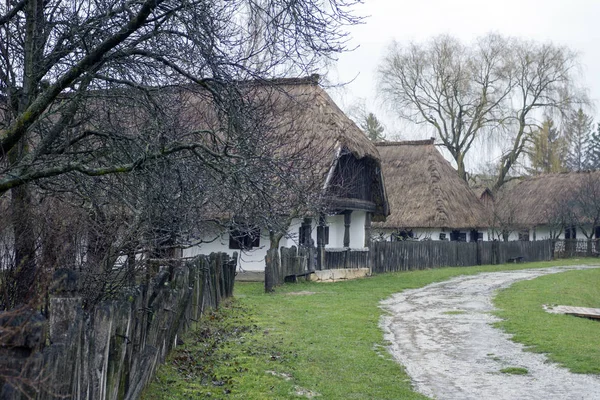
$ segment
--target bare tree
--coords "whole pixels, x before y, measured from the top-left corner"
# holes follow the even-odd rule
[[[573,103],[582,100],[582,94],[575,88],[573,78],[576,61],[576,55],[567,49],[550,44],[543,44],[504,37],[493,34],[478,39],[471,45],[466,45],[449,36],[439,36],[426,43],[404,46],[394,43],[378,70],[381,94],[399,116],[417,124],[425,124],[434,128],[437,135],[454,159],[460,176],[466,180],[465,156],[471,149],[476,138],[483,138],[488,133],[493,139],[509,143],[503,151],[494,190],[500,188],[523,151],[531,132],[537,125],[540,112],[550,110],[560,113],[566,112]]]
[[[478,40],[474,46],[469,48],[450,36],[439,36],[424,44],[413,43],[405,47],[393,42],[388,55],[384,59],[379,69],[380,90],[383,96],[400,117],[418,124],[427,124],[434,128],[437,135],[457,163],[458,175],[466,180],[465,158],[475,139],[485,131],[496,128],[501,120],[504,101],[510,94],[510,88],[504,78],[509,63],[507,58],[508,46],[507,40],[499,36],[492,35]]]
[[[583,234],[587,239],[591,239],[595,236],[597,229],[600,225],[600,177],[597,172],[581,172],[578,181],[579,181],[568,202],[567,209],[571,210],[573,225],[578,226]]]
[[[327,0],[292,1],[252,0],[182,2],[175,0],[128,2],[105,0],[98,2],[25,0],[0,4],[0,198],[9,199],[12,222],[12,259],[17,289],[13,304],[27,300],[39,268],[37,248],[44,230],[37,223],[35,207],[43,200],[43,192],[65,193],[61,201],[77,204],[84,209],[98,237],[87,237],[85,262],[103,263],[107,268],[120,252],[101,242],[111,236],[124,246],[129,232],[145,231],[168,236],[165,243],[176,242],[173,232],[166,232],[161,226],[183,227],[182,215],[160,221],[156,208],[181,211],[194,201],[181,188],[199,176],[206,177],[191,187],[203,186],[195,200],[204,205],[211,201],[207,184],[222,183],[226,176],[232,187],[247,178],[248,165],[267,159],[262,167],[275,159],[262,145],[255,103],[247,100],[243,80],[263,81],[285,75],[313,73],[325,58],[345,49],[347,35],[342,28],[360,21],[349,12],[354,2]],[[132,173],[131,178],[112,178],[110,174]],[[149,192],[160,187],[162,195],[149,196]],[[251,179],[245,187],[258,183],[258,179]],[[144,211],[144,205],[151,205],[156,209]]]

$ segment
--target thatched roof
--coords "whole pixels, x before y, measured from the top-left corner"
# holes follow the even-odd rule
[[[345,148],[354,154],[358,160],[367,156],[379,161],[378,152],[374,145],[351,119],[347,117],[318,83],[318,75],[304,78],[295,78],[232,83],[244,99],[261,119],[262,127],[270,131],[264,133],[274,135],[286,141],[289,151],[294,151],[297,147],[303,148],[309,143],[316,142],[325,153],[311,154],[316,159],[321,160],[333,157],[338,149]],[[215,117],[206,113],[207,102],[205,97],[197,95],[202,91],[191,91],[183,94],[185,100],[196,117],[202,115],[202,120],[194,123],[206,124],[208,120],[213,129],[216,121],[210,119]]]
[[[470,190],[466,182],[459,178],[456,171],[435,147],[433,139],[421,141],[385,142],[376,144],[381,157],[383,173],[390,205],[391,214],[384,223],[376,223],[373,227],[399,229],[422,228],[435,228],[464,229],[486,227],[487,223],[486,213],[475,194]]]
[[[344,113],[318,83],[318,77],[312,76],[305,78],[281,79],[269,81],[256,81],[232,83],[244,102],[260,118],[253,122],[251,116],[249,120],[255,133],[254,142],[260,140],[267,153],[272,154],[297,166],[301,163],[313,170],[306,179],[318,181],[322,189],[326,190],[326,182],[340,156],[350,153],[358,160],[366,158],[377,166],[372,170],[379,175],[370,178],[376,182],[375,187],[383,188],[378,150],[362,131]],[[216,131],[223,131],[222,135],[228,135],[222,127],[223,122],[214,111],[202,90],[192,90],[180,92],[180,103],[185,104],[182,111],[190,131],[200,126]],[[384,189],[380,189],[384,194],[378,196],[376,202],[379,217],[386,218],[388,207]]]
[[[344,148],[352,152],[357,159],[369,157],[379,161],[379,155],[375,146],[347,115],[340,109],[326,92],[318,83],[318,77],[312,77],[303,78],[281,79],[262,83],[258,90],[271,96],[273,107],[276,111],[275,118],[280,126],[287,127],[286,123],[294,123],[294,128],[288,130],[294,134],[290,137],[283,132],[279,132],[290,139],[290,146],[300,143],[304,140],[319,141],[323,149],[339,149]],[[322,158],[324,153],[313,155]]]
[[[489,196],[492,198],[494,197],[492,192],[488,187],[482,186],[478,186],[476,187],[472,187],[471,189],[472,191],[478,199],[482,199],[485,196]]]
[[[596,207],[595,202],[600,207],[600,200],[593,200],[600,195],[600,171],[587,171],[583,172],[577,172],[546,174],[526,178],[514,185],[501,189],[497,196],[496,205],[496,212],[500,218],[511,223],[516,227],[531,228],[539,225],[554,224],[576,217],[580,222],[585,222],[587,215],[578,215],[584,213],[584,208],[591,206],[592,208]]]

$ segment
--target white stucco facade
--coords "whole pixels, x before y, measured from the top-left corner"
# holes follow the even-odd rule
[[[561,230],[559,235],[556,234],[557,228],[546,225],[542,225],[528,230],[529,236],[530,241],[536,240],[559,239],[565,239],[565,230],[563,229]],[[576,227],[576,232],[575,239],[586,239],[586,233],[593,236],[592,225],[582,227]],[[515,231],[509,233],[509,241],[519,240],[520,231]]]
[[[440,240],[441,235],[445,235],[445,240],[450,240],[450,235],[453,230],[440,228],[412,228],[413,240],[432,240],[436,241]],[[399,231],[395,229],[377,229],[373,228],[371,234],[372,240],[391,241],[391,235]],[[483,241],[493,240],[491,234],[488,234],[487,229],[481,228],[476,230],[483,235]],[[459,232],[466,234],[467,241],[472,241],[470,236],[471,230],[459,230]]]
[[[238,253],[238,269],[249,271],[263,271],[265,267],[265,257],[270,245],[269,235],[267,229],[261,229],[259,247],[254,247],[250,250],[229,249],[229,232],[220,228],[218,232],[216,228],[211,232],[207,232],[202,239],[202,243],[183,249],[183,257],[191,257],[201,254],[209,254],[213,252],[223,252],[229,254]],[[365,248],[365,226],[367,213],[363,211],[353,211],[351,215],[350,230],[350,248]],[[343,248],[344,232],[345,232],[344,215],[331,215],[326,217],[326,225],[329,229],[329,240],[325,248]],[[292,220],[287,235],[280,240],[279,247],[299,246],[299,230],[302,225],[303,219],[297,218]],[[317,244],[317,219],[313,217],[310,235],[314,244]]]

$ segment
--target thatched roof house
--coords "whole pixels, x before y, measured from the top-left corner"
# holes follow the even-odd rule
[[[510,185],[499,192],[495,204],[496,214],[499,218],[515,227],[527,229],[545,225],[590,224],[595,223],[596,215],[600,218],[600,171],[587,171],[583,172],[576,172],[545,174],[526,178],[514,185]]]
[[[435,147],[433,138],[432,140],[376,143],[382,162],[383,172],[390,205],[391,213],[385,222],[374,224],[374,228],[402,229],[423,228],[468,229],[487,227],[487,217],[484,208],[475,194],[471,191],[466,182],[459,178],[456,171]]]
[[[236,90],[242,102],[257,112],[258,118],[251,116],[242,123],[252,128],[242,144],[260,149],[276,160],[275,166],[287,166],[296,172],[291,179],[286,176],[269,179],[269,171],[259,171],[261,177],[266,176],[263,182],[272,182],[286,194],[281,202],[269,200],[267,218],[253,218],[251,207],[231,210],[225,202],[218,204],[238,220],[242,219],[253,225],[254,232],[240,231],[228,236],[227,232],[218,231],[215,240],[202,243],[200,247],[187,249],[185,254],[191,256],[196,252],[229,251],[236,250],[236,240],[245,251],[241,261],[244,269],[263,269],[266,251],[274,239],[279,241],[278,246],[318,246],[336,251],[343,247],[364,250],[369,241],[369,231],[372,221],[383,221],[390,214],[378,149],[355,124],[340,109],[319,85],[315,77],[298,79],[285,79],[263,82],[240,82]],[[181,94],[183,102],[188,104],[185,114],[194,116],[189,123],[198,125],[198,120],[209,103],[193,92]],[[219,120],[220,114],[212,114],[206,119],[212,130],[219,132],[219,138],[228,139],[226,118]],[[286,230],[286,234],[280,239],[268,232],[283,232],[272,227],[280,221],[287,226],[275,226]],[[252,241],[246,241],[247,233],[252,233]],[[305,183],[306,190],[297,190]],[[286,202],[290,203],[294,208],[287,207]],[[317,182],[317,188],[311,182]]]

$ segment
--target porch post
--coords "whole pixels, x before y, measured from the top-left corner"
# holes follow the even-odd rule
[[[319,216],[317,230],[317,267],[316,265],[317,270],[321,270],[325,269],[325,228],[326,224],[325,219],[325,215],[321,213]]]
[[[365,243],[364,247],[370,247],[371,227],[372,213],[367,211],[365,219]]]

